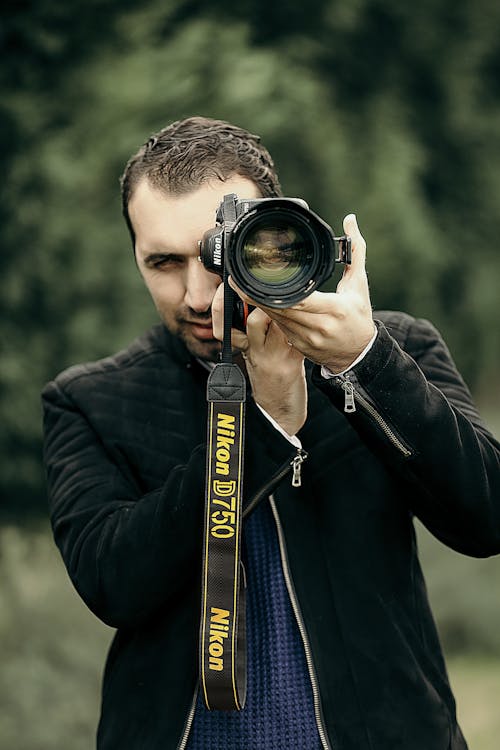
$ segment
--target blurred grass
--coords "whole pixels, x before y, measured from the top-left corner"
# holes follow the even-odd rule
[[[458,719],[469,745],[469,750],[494,750],[499,747],[500,729],[500,656],[492,658],[472,656],[463,656],[447,660],[450,679],[457,702]]]
[[[469,750],[494,750],[500,746],[500,613],[500,557],[481,559],[468,558],[452,551],[438,542],[421,526],[417,525],[421,562],[426,578],[431,605],[436,618],[446,656],[450,682],[456,698],[458,719],[469,746]]]
[[[94,747],[100,696],[100,680],[106,653],[113,631],[100,623],[86,608],[72,588],[52,539],[48,525],[28,529],[4,527],[0,532],[0,747],[13,750],[90,750]],[[497,746],[500,733],[500,652],[495,650],[496,638],[492,631],[500,632],[500,609],[490,587],[500,573],[499,560],[477,561],[461,558],[435,542],[423,530],[419,530],[423,562],[435,611],[442,623],[442,634],[451,633],[450,644],[447,648],[450,677],[456,695],[460,720],[471,750],[491,750]],[[470,651],[460,654],[454,633],[458,625],[450,627],[450,621],[464,618],[469,622],[472,613],[472,622],[490,620],[487,628],[480,630],[475,649],[471,631],[466,642]],[[475,605],[467,605],[466,583],[478,591],[476,572],[485,583],[492,608],[487,615]],[[458,591],[463,592],[464,598],[453,596]]]
[[[4,528],[0,534],[0,703],[0,747],[18,750],[87,750],[95,746],[94,734],[97,723],[101,674],[112,631],[100,623],[87,609],[73,590],[47,527],[25,530],[12,527]]]

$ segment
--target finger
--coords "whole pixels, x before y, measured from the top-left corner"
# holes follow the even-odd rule
[[[272,352],[276,351],[288,353],[289,350],[292,344],[287,335],[283,331],[280,326],[276,321],[270,320],[270,324],[268,328],[266,339],[266,348]]]
[[[256,307],[247,318],[247,334],[249,346],[255,349],[259,348],[260,349],[264,348],[266,342],[266,338],[271,321],[268,315],[262,310]]]
[[[246,351],[249,347],[249,342],[248,338],[245,333],[237,329],[231,328],[231,343],[233,348],[242,351]]]
[[[345,316],[346,312],[346,304],[342,296],[336,293],[314,292],[308,297],[290,308],[285,309],[263,308],[269,317],[276,321],[280,327],[287,326],[294,330],[306,329],[310,328],[315,329],[318,325],[322,324],[320,318],[326,316],[329,318],[342,320]]]
[[[304,330],[302,326],[296,324],[292,321],[282,320],[284,321],[273,321],[274,326],[278,328],[283,338],[289,348],[294,347],[297,351],[301,351],[301,346],[303,342]]]
[[[220,341],[223,341],[224,331],[224,292],[222,283],[217,289],[213,299],[211,308],[212,320],[212,325],[214,337]],[[248,348],[248,340],[246,334],[238,329],[231,328],[231,343],[233,348],[244,350]]]
[[[349,214],[344,219],[343,225],[345,233],[351,238],[352,248],[352,260],[350,265],[345,265],[343,280],[354,279],[365,279],[366,247],[366,243],[360,232],[355,214]]]
[[[223,295],[224,289],[222,284],[220,284],[215,293],[211,306],[212,322],[212,326],[215,338],[222,342],[223,336],[223,320],[224,302]]]

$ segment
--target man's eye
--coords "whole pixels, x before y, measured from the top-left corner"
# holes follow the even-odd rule
[[[174,256],[164,256],[153,260],[151,264],[153,268],[160,270],[178,267],[183,263],[182,258]]]

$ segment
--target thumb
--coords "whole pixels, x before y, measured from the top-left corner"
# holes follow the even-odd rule
[[[345,276],[354,279],[361,279],[365,274],[366,248],[366,243],[359,229],[356,216],[355,214],[349,214],[344,219],[343,224],[344,232],[351,238],[352,258],[350,269],[347,265],[345,271]]]

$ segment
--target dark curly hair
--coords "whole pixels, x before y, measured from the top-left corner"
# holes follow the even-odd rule
[[[259,189],[263,197],[277,197],[283,195],[271,155],[261,144],[258,136],[227,122],[203,117],[191,117],[171,124],[152,136],[128,162],[120,181],[123,213],[133,241],[135,237],[128,210],[128,205],[134,190],[141,179],[145,177],[153,187],[172,195],[180,195],[188,193],[209,181],[216,179],[223,181],[236,174],[251,179]]]

